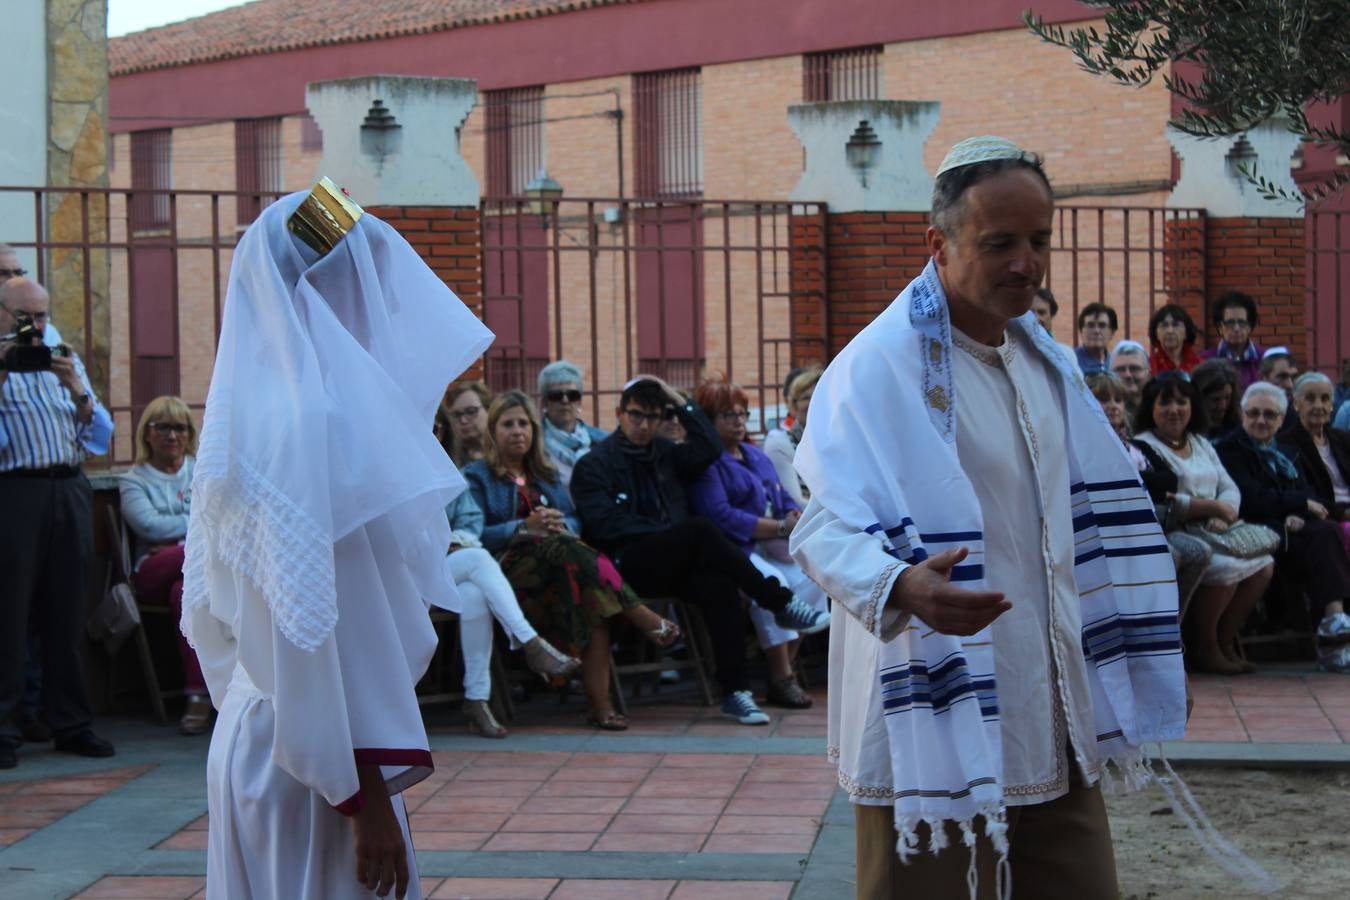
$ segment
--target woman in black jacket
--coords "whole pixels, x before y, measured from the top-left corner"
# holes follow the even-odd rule
[[[1314,619],[1318,621],[1319,665],[1328,670],[1350,672],[1350,628],[1343,633],[1335,626],[1345,618],[1344,601],[1350,593],[1350,565],[1337,523],[1328,519],[1329,509],[1319,501],[1297,467],[1298,451],[1275,440],[1286,414],[1287,398],[1281,388],[1258,381],[1249,387],[1242,397],[1243,429],[1216,444],[1217,453],[1241,493],[1240,516],[1248,521],[1269,526],[1285,537],[1276,554],[1276,566],[1300,585],[1310,600]]]

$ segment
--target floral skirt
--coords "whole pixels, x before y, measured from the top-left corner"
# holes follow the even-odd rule
[[[522,609],[533,626],[560,650],[575,655],[589,644],[594,626],[623,611],[640,605],[642,601],[624,581],[608,558],[580,540],[561,536],[530,537],[513,544],[500,559],[501,568],[512,586]]]

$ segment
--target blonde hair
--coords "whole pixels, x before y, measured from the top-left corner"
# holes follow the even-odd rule
[[[532,432],[531,446],[522,463],[530,479],[552,483],[557,482],[559,477],[557,469],[548,458],[544,445],[542,425],[539,413],[528,396],[521,391],[509,390],[498,395],[489,408],[487,433],[483,439],[484,460],[490,471],[498,478],[510,479],[501,464],[498,448],[495,441],[495,430],[500,417],[513,408],[522,408],[531,424]]]
[[[820,365],[813,365],[805,369],[792,380],[788,393],[788,401],[790,405],[795,405],[804,393],[815,386],[823,374],[824,370]]]
[[[153,399],[145,408],[138,423],[136,431],[136,464],[149,464],[153,455],[149,440],[149,430],[152,423],[162,421],[184,423],[189,427],[185,450],[185,455],[195,455],[197,444],[197,429],[189,407],[179,397],[171,395],[163,395]]]

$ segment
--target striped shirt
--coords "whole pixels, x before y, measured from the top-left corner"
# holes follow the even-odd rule
[[[106,454],[113,429],[112,418],[96,398],[84,367],[77,355],[73,355],[76,373],[93,403],[93,414],[89,424],[82,425],[77,422],[75,401],[53,372],[10,372],[0,390],[0,472],[22,469],[44,469],[59,465],[79,466],[86,455]]]

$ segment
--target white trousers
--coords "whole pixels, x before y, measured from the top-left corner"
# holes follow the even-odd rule
[[[820,611],[828,611],[828,601],[826,593],[807,576],[795,562],[784,562],[764,556],[757,552],[752,552],[749,556],[750,561],[764,576],[776,578],[798,598]],[[774,620],[774,614],[752,603],[750,607],[750,619],[756,631],[760,647],[765,650],[796,639],[798,632],[779,627]]]
[[[483,548],[462,548],[448,555],[447,567],[461,600],[459,635],[465,666],[464,686],[466,699],[488,700],[491,692],[490,665],[493,637],[492,621],[495,617],[511,639],[514,648],[536,637],[536,631],[527,621],[517,601],[513,590],[495,559]]]
[[[272,897],[293,900],[365,900],[377,896],[355,879],[354,829],[351,822],[316,793],[271,762],[275,715],[271,701],[258,693],[230,690],[223,702],[210,744],[207,774],[209,821],[206,900],[265,900]],[[402,795],[390,797],[408,849],[408,900],[421,900],[420,884]]]

